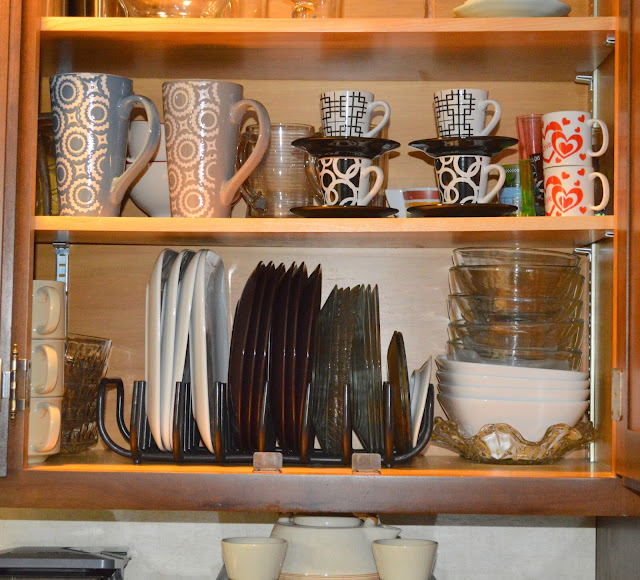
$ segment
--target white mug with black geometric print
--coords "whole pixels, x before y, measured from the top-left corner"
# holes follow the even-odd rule
[[[487,156],[450,155],[435,158],[437,183],[442,203],[447,204],[460,204],[487,203],[493,199],[500,190],[505,181],[506,173],[503,166],[496,164],[491,164],[491,158]],[[487,194],[488,178],[491,171],[496,171],[498,175],[497,182]]]
[[[372,164],[371,159],[352,157],[324,157],[317,160],[316,169],[323,194],[325,205],[330,206],[336,205],[347,206],[365,206],[372,200],[382,187],[384,179],[384,174],[381,168]],[[375,183],[369,188],[370,174],[375,174]]]
[[[50,77],[50,91],[56,159],[57,186],[60,202],[60,215],[119,217],[121,203],[128,188],[144,170],[158,146],[160,135],[159,115],[154,105],[148,98],[133,94],[133,83],[130,79],[114,75],[91,73],[65,73]],[[136,104],[143,106],[147,116],[147,125],[140,153],[125,170],[125,162],[130,113]]]
[[[438,137],[457,137],[488,136],[496,126],[501,116],[501,106],[497,101],[488,99],[488,91],[480,89],[447,89],[434,92],[434,105],[436,117]],[[488,125],[485,126],[487,107],[493,106],[493,115]]]
[[[323,133],[325,137],[373,137],[379,134],[388,123],[390,116],[390,105],[384,101],[374,101],[374,95],[368,92],[349,90],[341,90],[321,93],[320,100],[321,116]],[[383,108],[383,118],[371,129],[372,115],[376,108]]]

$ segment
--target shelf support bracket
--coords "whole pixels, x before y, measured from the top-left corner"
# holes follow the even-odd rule
[[[53,244],[56,256],[56,280],[65,283],[65,290],[68,290],[69,272],[69,246],[67,243],[55,242]]]
[[[283,455],[279,452],[255,452],[253,455],[253,473],[281,473],[283,464]]]
[[[592,91],[593,89],[593,75],[577,75],[575,78],[575,83],[589,85],[590,90]]]
[[[378,475],[381,473],[382,459],[380,454],[376,453],[369,453],[357,452],[352,454],[352,473],[362,475]]]
[[[622,397],[624,378],[624,373],[619,369],[612,369],[611,399],[611,410],[612,420],[617,421],[622,421]]]

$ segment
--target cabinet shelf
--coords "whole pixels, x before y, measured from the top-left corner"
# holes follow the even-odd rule
[[[616,21],[614,17],[458,19],[454,18],[356,18],[305,20],[283,19],[227,19],[79,18],[49,17],[41,21],[41,68],[43,76],[50,76],[62,65],[77,71],[97,70],[133,77],[152,78],[197,77],[299,80],[305,79],[382,80],[457,80],[461,79],[527,81],[534,79],[549,81],[572,80],[576,74],[593,72],[613,50],[605,41],[615,35]]]
[[[455,457],[421,457],[407,467],[385,469],[378,475],[356,475],[346,468],[285,468],[281,474],[252,473],[251,467],[182,466],[170,465],[134,465],[110,452],[92,451],[77,457],[54,457],[42,465],[17,472],[10,482],[0,480],[0,491],[7,507],[50,507],[51,496],[41,493],[42,488],[64,490],[55,497],[57,508],[110,509],[149,509],[183,510],[304,511],[390,513],[478,513],[572,515],[616,515],[640,513],[640,498],[618,484],[610,468],[580,459],[565,459],[555,465],[526,467],[478,465]]]
[[[269,218],[154,218],[125,217],[109,218],[36,216],[34,220],[35,240],[39,243],[61,242],[85,244],[135,244],[139,245],[196,244],[238,246],[371,247],[399,247],[410,248],[486,244],[489,238],[493,244],[543,245],[547,247],[565,247],[586,245],[601,239],[614,228],[614,216],[520,218],[516,217],[482,218],[339,219]]]

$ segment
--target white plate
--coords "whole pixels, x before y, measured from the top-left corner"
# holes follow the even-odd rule
[[[463,397],[480,398],[493,400],[518,401],[581,401],[585,400],[589,397],[590,389],[521,389],[499,388],[490,388],[442,383],[438,383],[438,391],[442,394]]]
[[[418,440],[422,417],[425,408],[432,369],[433,360],[431,355],[420,368],[413,371],[410,380],[410,398],[412,431],[412,443],[414,448]]]
[[[195,253],[190,250],[183,250],[174,261],[167,282],[163,295],[162,306],[161,370],[161,411],[162,441],[166,450],[173,450],[173,410],[175,402],[174,354],[175,346],[177,311],[181,282],[188,266]],[[180,380],[182,380],[182,373],[180,373]]]
[[[165,448],[162,442],[161,415],[161,350],[162,328],[162,310],[163,294],[173,262],[177,259],[178,253],[169,249],[165,249],[159,254],[153,269],[148,286],[148,292],[146,330],[146,342],[145,351],[147,358],[145,365],[147,386],[146,395],[146,411],[152,435],[158,447],[164,452]]]
[[[229,340],[228,331],[227,294],[225,268],[221,258],[212,250],[204,250],[198,261],[191,312],[189,336],[192,397],[192,411],[204,444],[210,452],[214,452],[210,423],[209,402],[209,386],[218,381],[227,383],[228,377]]]
[[[551,17],[566,16],[572,8],[567,4],[558,0],[468,0],[467,2],[453,9],[455,16],[460,17]]]
[[[485,364],[487,363],[476,363],[452,360],[445,355],[440,355],[436,357],[436,363],[438,370],[452,372],[456,372],[468,374],[486,374],[506,377],[537,378],[549,379],[572,380],[582,381],[587,380],[589,376],[587,372],[561,370],[516,366]]]

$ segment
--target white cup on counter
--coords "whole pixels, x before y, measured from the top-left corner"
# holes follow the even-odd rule
[[[28,463],[41,463],[50,456],[59,453],[60,447],[61,411],[62,397],[43,397],[31,399],[29,415],[28,446]]]
[[[41,340],[37,339],[31,341],[31,397],[59,397],[63,396],[64,390],[64,371],[65,339],[51,339]]]
[[[45,280],[34,280],[32,294],[32,339],[64,339],[66,335],[66,294],[64,282]]]

